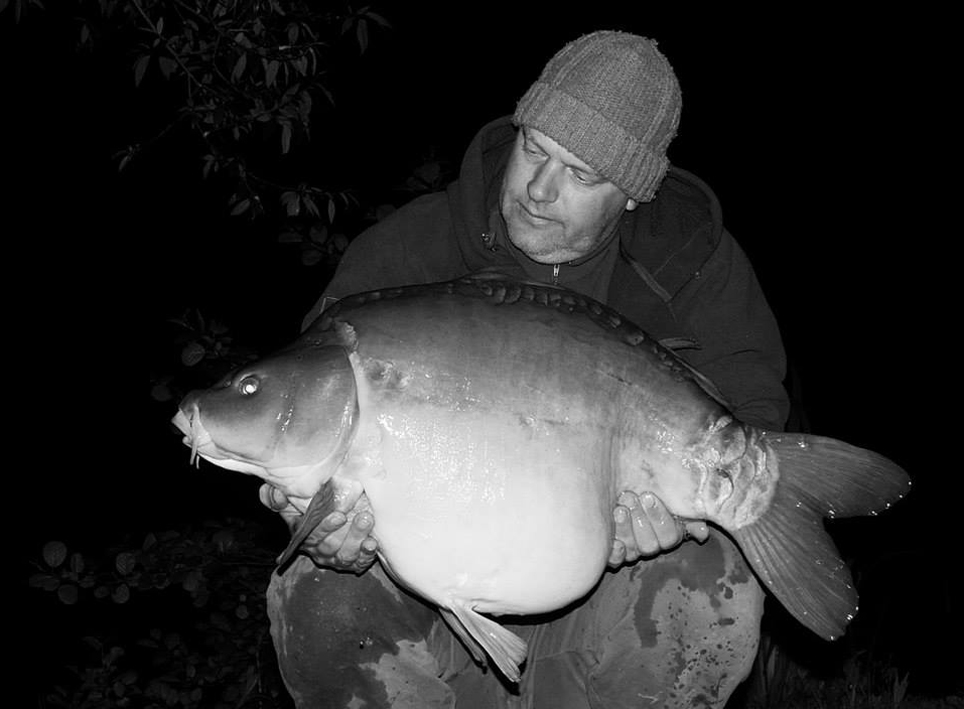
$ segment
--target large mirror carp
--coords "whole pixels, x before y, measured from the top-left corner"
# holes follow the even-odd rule
[[[601,304],[568,291],[489,276],[372,292],[339,300],[290,346],[183,400],[174,420],[197,455],[219,466],[258,476],[283,491],[299,509],[317,511],[333,482],[362,486],[374,515],[380,562],[398,582],[438,606],[453,629],[481,660],[483,650],[509,679],[518,681],[526,644],[489,616],[545,613],[565,606],[588,593],[604,573],[614,533],[612,510],[620,491],[653,492],[679,517],[707,520],[732,536],[765,587],[803,624],[825,639],[841,636],[858,605],[850,574],[824,527],[823,518],[876,514],[908,492],[909,476],[885,457],[834,439],[762,430],[736,420],[711,383],[641,330]],[[291,542],[293,552],[321,518],[310,512]]]

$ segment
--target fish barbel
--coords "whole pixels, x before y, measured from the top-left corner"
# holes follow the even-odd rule
[[[403,585],[439,606],[449,624],[481,661],[484,651],[510,680],[519,681],[526,643],[488,616],[541,613],[559,609],[589,593],[605,570],[614,532],[612,510],[621,491],[653,492],[675,516],[711,521],[734,539],[764,586],[804,625],[828,640],[842,634],[858,605],[850,574],[823,525],[823,518],[874,514],[889,507],[909,491],[910,479],[898,466],[878,454],[830,438],[762,430],[736,420],[710,382],[639,328],[595,301],[565,290],[489,276],[361,294],[338,301],[290,346],[231,375],[214,388],[185,396],[174,419],[192,450],[216,465],[260,477],[281,490],[306,515],[282,561],[287,560],[326,513],[331,481],[362,486],[373,511],[381,564]]]

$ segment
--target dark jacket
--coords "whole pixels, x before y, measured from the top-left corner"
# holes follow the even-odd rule
[[[679,355],[715,382],[740,420],[774,429],[783,429],[790,405],[782,383],[785,370],[785,356],[777,325],[746,255],[723,226],[719,203],[707,184],[687,172],[671,167],[654,200],[624,213],[616,237],[596,253],[561,268],[555,280],[552,265],[536,264],[508,243],[497,207],[500,184],[516,133],[508,117],[491,122],[479,132],[465,154],[458,179],[447,190],[419,197],[359,235],[350,245],[325,293],[305,319],[306,325],[320,313],[326,302],[357,292],[397,286],[449,280],[486,267],[540,282],[556,282],[605,302],[657,338],[675,346]]]

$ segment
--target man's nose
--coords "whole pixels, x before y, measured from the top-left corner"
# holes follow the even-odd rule
[[[558,168],[552,164],[552,161],[546,161],[538,167],[528,183],[527,189],[530,199],[534,202],[554,202],[558,195]]]

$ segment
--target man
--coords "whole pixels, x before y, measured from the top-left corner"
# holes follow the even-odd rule
[[[789,407],[782,385],[784,356],[778,329],[746,257],[722,226],[719,206],[710,189],[694,176],[669,166],[665,153],[678,125],[682,97],[672,68],[650,40],[621,32],[596,32],[573,41],[554,56],[508,118],[485,125],[468,149],[457,181],[444,192],[421,197],[359,236],[348,249],[324,296],[306,318],[306,326],[333,300],[359,291],[452,279],[484,268],[567,287],[607,303],[656,337],[676,346],[681,355],[715,382],[742,421],[781,430]],[[311,538],[309,552],[317,563],[361,575],[320,568],[302,556],[281,577],[275,577],[267,595],[272,631],[285,681],[299,707],[456,707],[721,707],[749,671],[756,650],[763,594],[735,546],[720,533],[673,519],[655,496],[622,495],[615,509],[615,537],[608,571],[589,597],[551,616],[507,619],[507,625],[530,644],[520,686],[510,688],[495,672],[477,667],[434,610],[392,584],[373,561],[377,545],[369,534],[377,523],[358,490],[336,490],[336,508]],[[265,486],[261,499],[294,525],[297,515],[280,494]]]

